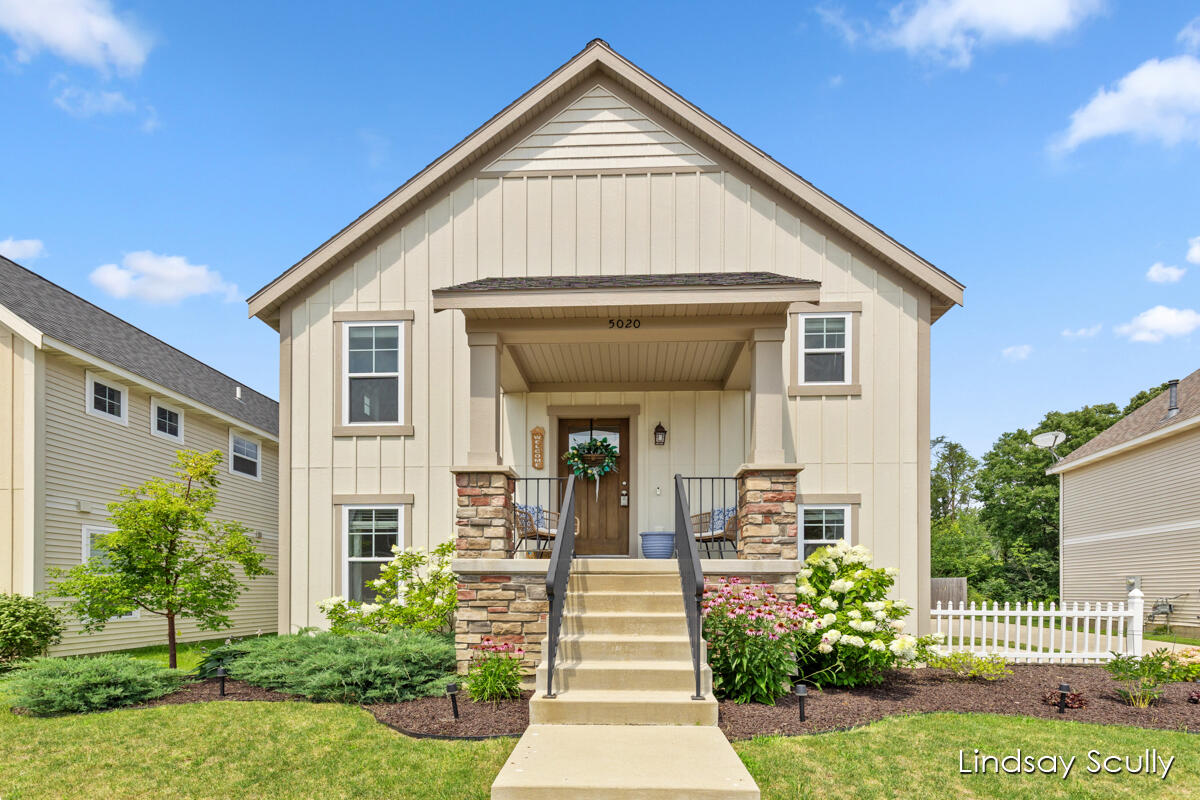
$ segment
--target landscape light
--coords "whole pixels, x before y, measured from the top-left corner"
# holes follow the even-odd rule
[[[1071,689],[1068,684],[1062,683],[1059,687],[1059,696],[1058,711],[1060,714],[1065,712],[1068,694],[1070,693]]]
[[[798,708],[799,720],[802,722],[806,721],[806,710],[805,706],[808,689],[806,685],[797,683],[792,689],[798,698],[799,703]]]
[[[219,697],[226,697],[226,678],[228,673],[223,665],[218,666],[214,674],[219,680]]]
[[[451,702],[453,716],[456,720],[459,719],[459,711],[457,701],[457,694],[459,690],[459,685],[456,683],[451,683],[446,685],[446,693]]]

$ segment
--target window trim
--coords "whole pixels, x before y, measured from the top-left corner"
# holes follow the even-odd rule
[[[246,432],[230,427],[228,445],[228,469],[231,474],[258,481],[262,481],[263,463],[263,453],[262,440]],[[251,475],[234,469],[234,437],[257,444],[258,453],[256,475]]]
[[[860,330],[862,313],[862,303],[858,302],[816,304],[806,303],[792,305],[789,311],[790,355],[790,381],[788,389],[788,397],[823,396],[858,396],[862,394],[862,389],[859,366],[859,354],[861,350]],[[803,321],[808,318],[826,318],[839,317],[846,320],[846,341],[844,350],[846,367],[845,380],[838,382],[804,382],[804,328]],[[837,352],[831,349],[814,352]]]
[[[333,436],[410,436],[414,434],[412,422],[412,348],[414,312],[407,310],[387,311],[336,311],[333,316],[335,332],[334,364],[338,385],[334,393]],[[352,423],[348,421],[350,375],[348,371],[349,351],[349,327],[396,325],[398,329],[398,421],[394,423],[376,423],[370,422]]]
[[[82,563],[86,563],[91,557],[91,539],[96,533],[108,534],[116,531],[115,527],[91,524],[86,523],[81,526],[81,546]],[[109,619],[109,622],[120,622],[140,619],[140,609],[135,608],[134,610],[125,615],[115,616]]]
[[[183,409],[161,400],[157,396],[152,396],[150,404],[150,431],[151,435],[181,444],[184,442],[185,426],[185,415]],[[178,414],[178,436],[173,436],[158,430],[157,425],[157,414],[159,408]]]
[[[810,544],[816,544],[820,546],[829,546],[839,541],[843,541],[849,544],[853,544],[855,532],[855,505],[851,503],[836,503],[812,502],[798,505],[798,532],[799,556],[802,560],[808,557],[804,554],[806,547]],[[804,537],[804,513],[808,510],[842,510],[844,514],[844,534],[841,540],[831,539],[809,540]]]
[[[121,425],[128,426],[130,395],[128,386],[88,370],[85,370],[85,413]],[[114,415],[94,409],[94,390],[96,382],[121,392],[121,415]]]
[[[358,503],[339,505],[341,528],[340,546],[341,550],[339,555],[341,563],[341,597],[349,602],[349,577],[351,560],[357,562],[388,563],[394,556],[385,558],[373,557],[356,557],[352,559],[349,555],[349,540],[350,534],[349,519],[351,511],[368,509],[375,510],[395,509],[397,513],[397,545],[402,549],[406,548],[407,516],[410,504],[394,502],[384,503]]]

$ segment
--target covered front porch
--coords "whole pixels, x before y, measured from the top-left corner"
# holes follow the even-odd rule
[[[801,465],[789,461],[791,433],[786,416],[788,314],[792,304],[819,301],[819,283],[768,273],[709,273],[685,275],[595,276],[488,279],[434,291],[434,310],[463,314],[470,357],[468,460],[455,471],[457,547],[462,558],[519,558],[544,556],[551,548],[570,468],[563,455],[590,440],[606,440],[616,450],[597,481],[585,474],[576,483],[576,555],[637,557],[643,554],[641,533],[675,529],[675,475],[681,473],[702,558],[796,559],[795,482]]]

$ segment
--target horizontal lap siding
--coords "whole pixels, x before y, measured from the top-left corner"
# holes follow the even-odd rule
[[[69,567],[81,562],[83,525],[108,526],[107,513],[99,508],[117,499],[120,487],[138,485],[153,477],[170,477],[176,451],[183,448],[203,451],[220,450],[224,457],[214,518],[238,520],[254,532],[256,545],[268,555],[267,567],[276,573],[278,546],[278,449],[273,443],[262,441],[262,481],[228,473],[228,424],[189,409],[184,409],[184,441],[181,445],[150,434],[150,393],[125,384],[130,391],[129,425],[123,426],[85,413],[85,368],[53,355],[46,357],[45,406],[47,423],[45,437],[45,516],[42,553],[46,566]],[[55,654],[94,652],[164,643],[166,627],[162,619],[142,610],[140,619],[111,622],[101,633],[85,634],[74,621]],[[275,574],[249,581],[232,616],[234,627],[224,632],[204,632],[188,620],[180,624],[181,639],[191,640],[276,630],[278,609]],[[98,509],[87,513],[79,510],[80,500]]]
[[[1171,622],[1195,627],[1200,623],[1200,478],[1200,430],[1192,430],[1064,474],[1062,498],[1063,547],[1062,560],[1062,593],[1065,601],[1120,600],[1126,596],[1125,577],[1140,576],[1148,610],[1156,598],[1187,594],[1176,600]]]
[[[527,175],[471,173],[348,257],[341,268],[286,306],[292,325],[292,627],[321,623],[314,604],[332,594],[340,581],[332,494],[411,493],[415,498],[409,544],[426,547],[451,538],[453,503],[449,467],[466,461],[469,359],[462,313],[432,313],[430,290],[482,278],[502,276],[767,271],[823,281],[822,298],[863,303],[861,398],[795,398],[788,405],[786,457],[806,463],[800,485],[807,492],[863,494],[860,540],[877,549],[882,563],[905,568],[900,594],[917,601],[916,554],[922,529],[917,498],[921,492],[918,378],[918,308],[927,298],[894,271],[880,266],[809,216],[731,170],[640,173],[631,168],[625,174]],[[505,461],[526,470],[530,427],[546,424],[546,406],[561,404],[639,404],[641,408],[638,526],[660,520],[668,500],[670,471],[731,473],[745,458],[748,421],[745,392],[649,392],[537,394],[506,397],[502,422]],[[413,311],[413,437],[333,437],[335,311]],[[653,447],[649,432],[660,419],[671,432],[666,449]]]

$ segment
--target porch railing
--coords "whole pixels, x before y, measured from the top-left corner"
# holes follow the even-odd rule
[[[550,554],[558,526],[568,482],[566,477],[537,477],[533,478],[517,478],[515,488],[512,525],[513,535],[511,556],[521,554],[542,559]]]
[[[554,538],[545,582],[550,609],[546,642],[547,680],[545,698],[555,698],[554,686],[555,662],[566,594],[575,547],[575,476],[571,475],[567,480],[556,534]]]
[[[682,480],[690,501],[690,517],[698,548],[704,558],[737,558],[739,540],[738,514],[739,494],[738,479],[733,477],[713,477],[683,476]]]
[[[675,478],[676,509],[675,532],[675,543],[694,671],[695,687],[694,700],[703,700],[701,649],[701,609],[704,587],[704,579],[699,557],[696,538],[692,525],[692,516],[684,478],[678,473]]]

